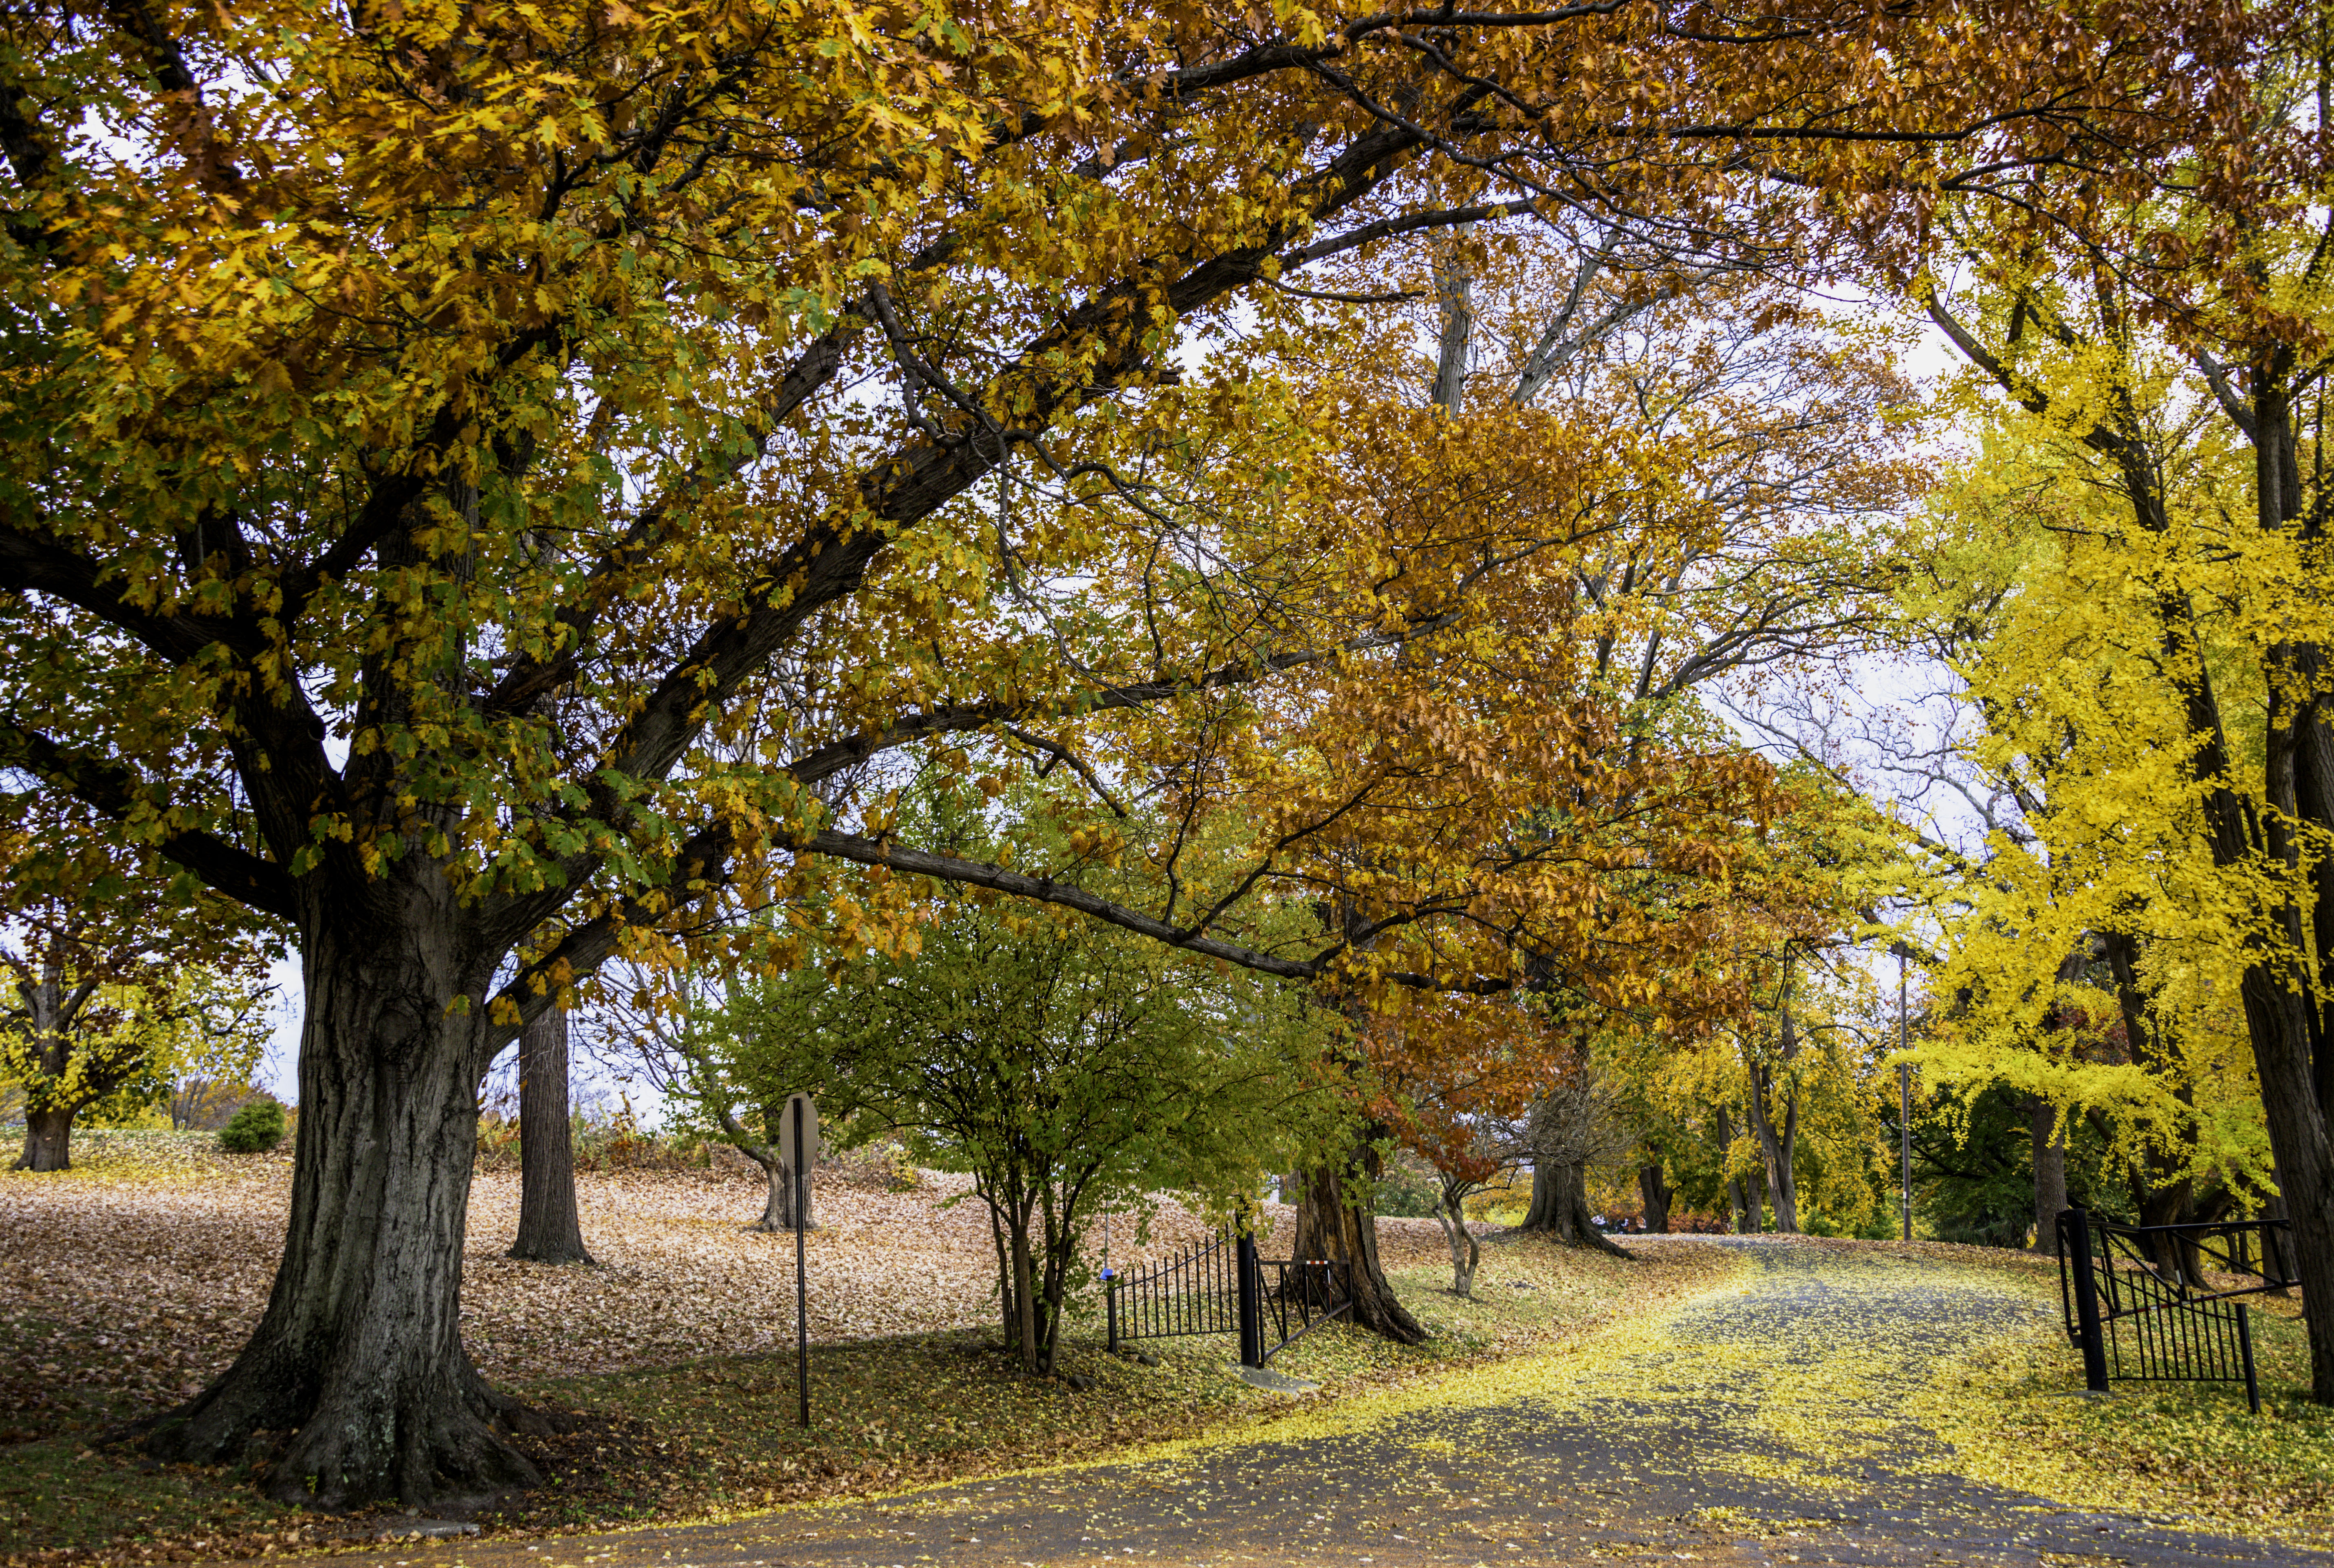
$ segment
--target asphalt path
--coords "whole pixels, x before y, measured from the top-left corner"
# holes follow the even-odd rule
[[[1950,1454],[1903,1411],[1910,1395],[1934,1388],[1939,1359],[2042,1315],[2032,1300],[1977,1272],[1884,1252],[1823,1247],[1783,1238],[1740,1238],[1750,1270],[1728,1285],[1587,1345],[1476,1370],[1397,1395],[1308,1410],[1246,1434],[1103,1462],[947,1486],[884,1499],[797,1508],[735,1522],[546,1540],[412,1542],[384,1556],[391,1568],[883,1568],[1120,1563],[1212,1565],[1574,1564],[1613,1561],[1757,1563],[2188,1568],[2248,1563],[2334,1565],[2334,1555],[2231,1538],[2132,1516],[2086,1511],[1956,1476]]]

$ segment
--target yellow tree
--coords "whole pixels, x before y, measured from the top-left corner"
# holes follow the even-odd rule
[[[1843,212],[1873,236],[1920,216],[1938,190],[2112,144],[2138,111],[2225,52],[2223,17],[2170,4],[2106,6],[2096,28],[2054,6],[1847,5],[1810,22],[1779,6],[1715,25],[1691,5],[1434,12],[823,3],[206,6],[164,4],[16,10],[0,33],[7,435],[0,479],[0,765],[297,932],[304,961],[303,1121],[285,1256],[266,1313],[234,1368],[153,1435],[158,1453],[210,1462],[285,1432],[268,1486],[326,1505],[533,1483],[536,1470],[502,1434],[531,1414],[486,1386],[461,1351],[458,1292],[476,1082],[497,1051],[618,952],[653,954],[712,890],[765,902],[839,859],[876,867],[866,889],[825,905],[843,926],[883,919],[884,813],[831,811],[820,790],[903,746],[1058,746],[1061,724],[1169,707],[1232,708],[1284,676],[1348,681],[1357,721],[1414,722],[1413,697],[1370,710],[1361,658],[1484,613],[1447,561],[1413,588],[1327,511],[1276,511],[1274,476],[1187,529],[1121,461],[1167,408],[1231,428],[1275,419],[1272,393],[1230,374],[1172,398],[1178,348],[1231,322],[1253,291],[1395,236],[1577,207],[1654,213],[1673,249],[1788,251]],[[1307,978],[1369,947],[1365,907],[1307,955],[1257,953],[1216,929],[1230,887],[1168,911],[1098,911],[1180,947]],[[1608,932],[1587,871],[1527,856],[1552,951],[1612,952],[1671,932]],[[1503,964],[1431,952],[1390,961],[1376,978],[1500,983]],[[939,857],[915,869],[1051,899],[1053,885]],[[1357,731],[1316,748],[1325,800],[1338,767],[1381,765]],[[1743,184],[1837,193],[1784,205],[1742,233]],[[1500,782],[1480,758],[1423,797],[1444,810]],[[1606,733],[1555,711],[1538,743],[1596,749]],[[1259,530],[1226,555],[1213,517],[1246,514]],[[1410,845],[1469,861],[1422,820]],[[1485,667],[1530,673],[1534,648]]]
[[[2221,1075],[2205,1096],[2224,1107],[2255,1080],[2310,1306],[2314,1398],[2334,1402],[2334,1082],[2326,1075],[2334,938],[2334,669],[2327,663],[2327,493],[2317,455],[2334,231],[2324,225],[2325,148],[2306,122],[2329,69],[2291,31],[2266,46],[2231,131],[2211,136],[2146,199],[2069,206],[2046,235],[1991,224],[1982,207],[1953,214],[1931,273],[1914,282],[1931,315],[2025,428],[1998,451],[1978,508],[2031,516],[2010,569],[1962,573],[1993,620],[1966,649],[1972,699],[1983,707],[1986,760],[2023,798],[2027,845],[1980,873],[2006,898],[1998,929],[2033,942],[2017,954],[1975,932],[2005,989],[2051,996],[2094,948],[2110,975],[2126,1051],[2159,1081],[2156,1186],[2176,1205],[2196,1159],[2234,1181],[2252,1174],[2242,1114],[2217,1151],[2200,1153],[2198,1068]],[[2238,997],[2251,1063],[2233,1072],[2223,1041]]]

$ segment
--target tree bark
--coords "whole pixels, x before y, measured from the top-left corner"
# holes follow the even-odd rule
[[[1730,1174],[1724,1179],[1730,1211],[1730,1219],[1735,1234],[1754,1234],[1760,1227],[1760,1207],[1753,1204],[1748,1183],[1741,1176]],[[1732,1141],[1730,1112],[1726,1107],[1721,1106],[1715,1110],[1715,1121],[1722,1167],[1731,1155]]]
[[[1639,1166],[1638,1183],[1644,1211],[1644,1224],[1646,1233],[1665,1234],[1670,1230],[1670,1206],[1675,1192],[1665,1181],[1664,1164],[1657,1161]]]
[[[43,960],[35,977],[18,983],[21,1016],[33,1043],[24,1084],[26,1132],[23,1151],[12,1168],[38,1173],[70,1170],[70,1139],[72,1121],[80,1111],[124,1082],[137,1063],[137,1056],[112,1063],[83,1057],[77,1092],[68,1095],[58,1091],[75,1064],[74,1024],[99,988],[93,979],[69,985],[60,964]]]
[[[339,1509],[392,1496],[411,1504],[540,1484],[537,1469],[504,1438],[511,1423],[542,1429],[543,1419],[486,1388],[460,1343],[458,1301],[467,1204],[477,1138],[476,1089],[485,1066],[486,1005],[493,969],[450,938],[452,890],[433,863],[371,887],[374,920],[308,921],[303,947],[306,1006],[298,1071],[302,1112],[285,1246],[265,1314],[232,1367],[203,1394],[158,1424],[148,1447],[159,1457],[214,1465],[241,1457],[254,1433],[291,1433],[265,1476],[265,1493],[282,1501]]]
[[[574,1187],[567,1022],[564,1009],[554,1005],[522,1031],[518,1060],[522,1177],[522,1197],[517,1235],[509,1256],[549,1264],[592,1263],[581,1236]]]
[[[755,1228],[790,1231],[795,1227],[796,1174],[793,1166],[779,1159],[772,1159],[762,1165],[769,1184],[764,1217]],[[805,1230],[816,1230],[815,1195],[810,1177],[815,1174],[816,1162],[815,1159],[800,1187],[804,1212],[802,1224]]]
[[[1760,1149],[1768,1199],[1773,1205],[1776,1232],[1796,1235],[1799,1228],[1796,1207],[1795,1145],[1799,1109],[1795,1092],[1787,1098],[1785,1121],[1779,1130],[1763,1103],[1772,1087],[1771,1073],[1761,1068],[1754,1068],[1749,1106],[1750,1115]]]
[[[41,1111],[27,1110],[25,1116],[25,1135],[23,1151],[13,1169],[39,1172],[54,1172],[70,1170],[70,1132],[75,1112],[72,1109]]]
[[[2038,1254],[2055,1255],[2058,1248],[2057,1231],[2058,1216],[2068,1207],[2065,1137],[2059,1128],[2059,1114],[2056,1106],[2038,1097],[2030,1104],[2030,1142],[2034,1189],[2035,1238],[2031,1249]]]
[[[1480,1245],[1468,1227],[1463,1209],[1463,1200],[1446,1190],[1440,1194],[1436,1210],[1436,1217],[1445,1235],[1452,1256],[1453,1274],[1452,1293],[1462,1297],[1471,1297],[1474,1279],[1480,1262]]]
[[[1768,1101],[1776,1091],[1777,1068],[1759,1059],[1746,1048],[1751,1083],[1746,1109],[1760,1149],[1768,1194],[1775,1213],[1775,1229],[1787,1235],[1799,1233],[1795,1162],[1799,1107],[1796,1083],[1788,1072],[1797,1054],[1798,1042],[1789,1001],[1789,973],[1788,967],[1780,1017],[1779,1062],[1784,1081],[1785,1119],[1780,1130],[1775,1126]]]
[[[1423,1342],[1428,1333],[1398,1301],[1384,1275],[1378,1256],[1374,1213],[1364,1213],[1351,1201],[1344,1164],[1327,1159],[1307,1173],[1297,1213],[1292,1256],[1299,1260],[1332,1260],[1345,1265],[1353,1301],[1352,1321],[1401,1344]],[[1359,1174],[1374,1178],[1374,1159],[1365,1145]]]
[[[1535,1166],[1532,1200],[1522,1228],[1548,1234],[1560,1242],[1600,1251],[1619,1257],[1634,1257],[1596,1227],[1586,1200],[1586,1162],[1548,1162]]]

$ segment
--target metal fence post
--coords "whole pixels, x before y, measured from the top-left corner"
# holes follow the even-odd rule
[[[1259,1369],[1264,1365],[1260,1261],[1253,1235],[1244,1228],[1239,1234],[1236,1246],[1238,1313],[1241,1365]]]
[[[2098,1303],[2091,1244],[2090,1217],[2087,1210],[2078,1208],[2062,1211],[2059,1220],[2061,1243],[2071,1247],[2072,1284],[2088,1390],[2098,1393],[2107,1393],[2109,1387],[2103,1330]]]
[[[1119,1309],[1117,1298],[1117,1281],[1113,1279],[1105,1283],[1105,1290],[1107,1318],[1107,1350],[1111,1354],[1118,1352],[1120,1342],[1119,1321]]]
[[[2237,1333],[2242,1357],[2247,1399],[2251,1413],[2259,1415],[2261,1408],[2256,1367],[2250,1331],[2248,1308],[2239,1303],[2235,1308]]]

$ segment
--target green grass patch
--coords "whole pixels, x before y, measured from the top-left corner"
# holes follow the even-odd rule
[[[2080,1356],[2057,1326],[1983,1345],[1940,1367],[1934,1394],[1920,1413],[1954,1448],[1957,1465],[1973,1476],[2090,1507],[2117,1510],[2320,1545],[2334,1544],[2334,1409],[2310,1403],[2310,1351],[2297,1301],[2257,1296],[2248,1302],[2262,1404],[2259,1416],[2250,1413],[2242,1384],[2116,1381],[2107,1398],[2084,1397]],[[2059,1310],[2056,1272],[2020,1271],[2021,1288]]]

